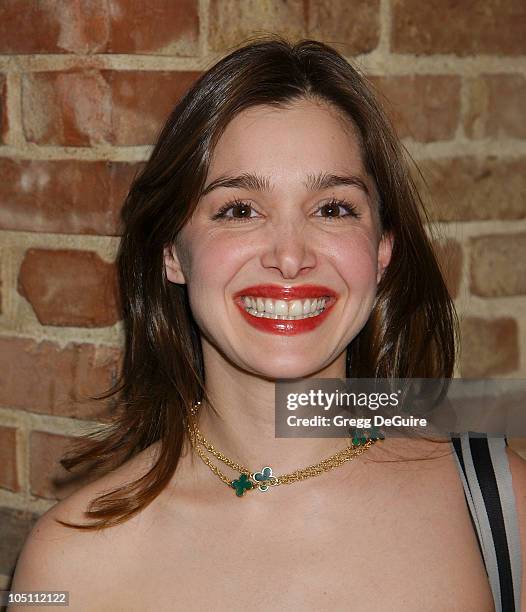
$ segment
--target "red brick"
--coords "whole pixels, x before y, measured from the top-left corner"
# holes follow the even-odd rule
[[[154,143],[157,135],[177,103],[199,76],[200,72],[142,71],[102,71],[102,75],[109,84],[112,92],[112,144],[119,145],[142,145]]]
[[[420,178],[415,174],[416,179],[428,204],[431,218],[437,221],[504,219],[526,219],[526,200],[524,196],[526,189],[526,158],[511,159],[491,157],[484,158],[468,157],[436,160],[422,160],[418,163],[428,184],[427,188],[423,187]]]
[[[526,259],[526,233],[515,233],[478,236],[470,239],[470,289],[472,294],[484,297],[526,295],[526,273],[524,263]]]
[[[104,401],[80,403],[87,395],[96,395],[108,390],[118,375],[121,363],[121,350],[115,347],[97,346],[90,344],[69,343],[63,349],[56,343],[49,341],[38,342],[31,339],[0,336],[0,404],[33,412],[91,420],[106,420],[109,414]]]
[[[392,0],[392,23],[391,48],[395,53],[434,54],[454,54],[461,56],[482,54],[519,55],[526,53],[526,3],[522,0],[485,0],[481,2],[477,0],[467,0],[460,2],[453,0]]]
[[[505,317],[489,319],[478,317],[461,317],[461,376],[467,378],[481,378],[510,373],[518,369],[519,365],[518,326],[514,319]]]
[[[369,79],[380,94],[379,99],[393,122],[400,138],[410,137],[416,141],[425,142],[453,139],[459,122],[460,112],[460,78],[455,76],[446,76],[440,75],[434,76],[412,75],[410,76],[382,77],[373,77]]]
[[[26,253],[20,269],[18,281],[18,290],[30,303],[40,323],[44,325],[88,327],[103,327],[112,325],[119,320],[118,287],[115,266],[111,263],[103,261],[96,252],[61,249],[51,250],[30,248]]]
[[[463,253],[461,245],[457,242],[453,240],[447,240],[442,243],[436,243],[433,245],[449,292],[452,298],[457,298],[462,274]]]
[[[0,315],[3,314],[2,298],[3,284],[4,282],[1,273],[0,274]],[[0,255],[0,270],[1,268],[2,261],[1,260],[4,255],[5,251]]]
[[[526,105],[526,79],[523,75],[515,74],[485,75],[468,80],[468,106],[464,122],[464,127],[467,135],[472,138],[497,138],[501,137],[520,138],[526,138],[526,123],[524,119],[524,109]]]
[[[141,168],[143,164],[99,161],[95,162],[70,160],[52,161],[20,160],[0,158],[0,229],[76,234],[117,235],[121,233],[119,214],[135,173]]]
[[[49,499],[63,499],[85,484],[94,480],[94,474],[89,478],[77,479],[74,474],[67,471],[60,463],[60,459],[73,448],[76,438],[36,431],[30,433],[30,490],[33,495]]]
[[[345,55],[371,52],[377,47],[379,39],[379,0],[354,0],[351,12],[347,1],[343,0],[290,0],[286,2],[279,0],[246,0],[242,3],[235,0],[211,0],[209,14],[209,46],[214,51],[224,52],[245,42],[251,37],[271,32],[282,35],[293,42],[306,37],[322,41],[335,46]]]
[[[189,56],[197,54],[198,50],[199,23],[198,6],[197,0],[148,0],[148,2],[129,2],[129,0],[112,0],[109,4],[111,25],[107,51],[114,53],[147,53]]]
[[[16,428],[4,427],[0,426],[0,487],[8,489],[12,491],[20,491],[20,485],[17,472],[16,443]]]
[[[111,94],[109,85],[97,70],[50,72],[38,72],[22,76],[22,101],[24,134],[28,141],[40,144],[47,144],[79,146],[89,146],[111,141]]]
[[[377,47],[379,40],[379,0],[353,0],[351,11],[348,0],[309,0],[308,5],[308,26],[307,33],[308,37],[334,45],[346,56],[370,52]]]
[[[123,0],[27,0],[4,0],[0,6],[0,52],[25,54],[40,53],[70,53],[87,54],[108,52],[113,53],[137,53],[187,56],[196,54],[199,30],[198,0],[150,0],[146,3]]]
[[[39,72],[23,76],[22,90],[23,126],[26,140],[43,145],[86,146],[108,143],[119,145],[142,145],[153,144],[158,133],[178,101],[200,74],[199,72],[84,70],[77,69],[64,72]]]
[[[0,74],[0,144],[3,144],[5,141],[8,129],[7,112],[7,85],[5,75]]]
[[[224,51],[243,42],[250,36],[270,32],[282,35],[293,40],[300,38],[305,35],[307,26],[305,6],[303,0],[290,0],[286,2],[279,0],[245,0],[241,2],[234,0],[210,0],[209,19],[208,44],[212,51]]]
[[[107,43],[109,26],[106,0],[4,0],[0,6],[0,52],[25,54],[40,53],[93,53],[102,51]]]

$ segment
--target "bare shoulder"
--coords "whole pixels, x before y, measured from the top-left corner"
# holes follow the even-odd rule
[[[526,544],[526,460],[508,446],[506,446],[506,450],[512,477],[512,481],[518,512],[518,516],[521,530],[523,531],[522,536],[522,542]]]
[[[523,572],[522,576],[521,593],[521,609],[526,610],[526,460],[508,446],[506,448],[512,479],[513,488],[515,496],[517,509],[520,535],[522,563],[522,568]]]
[[[66,498],[60,501],[41,516],[30,531],[19,556],[10,591],[29,591],[54,590],[70,592],[70,609],[75,611],[94,610],[95,606],[93,586],[102,584],[110,575],[111,565],[116,563],[115,553],[120,554],[122,547],[115,546],[116,539],[121,542],[127,540],[123,536],[124,531],[128,532],[138,520],[134,517],[121,525],[100,530],[80,530],[64,526],[58,520],[76,524],[88,524],[85,513],[90,503],[97,497],[135,480],[147,472],[154,462],[154,444],[110,473],[82,487]],[[9,608],[9,612],[24,608],[15,606]]]

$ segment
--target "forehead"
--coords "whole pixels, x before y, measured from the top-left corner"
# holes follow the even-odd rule
[[[340,110],[327,103],[301,99],[285,107],[258,106],[247,109],[236,115],[228,125],[218,141],[213,153],[209,170],[209,176],[232,170],[255,169],[266,170],[277,178],[310,171],[329,170],[336,171],[363,170],[363,165],[360,141],[356,127]]]

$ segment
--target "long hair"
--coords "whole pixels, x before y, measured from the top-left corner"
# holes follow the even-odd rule
[[[393,234],[392,258],[377,288],[376,301],[367,323],[347,348],[347,377],[356,377],[379,378],[450,378],[453,372],[458,331],[457,316],[424,225],[427,214],[410,172],[407,155],[366,79],[332,47],[310,39],[293,44],[278,35],[271,35],[253,40],[223,58],[197,80],[172,111],[157,140],[150,158],[132,183],[122,209],[122,235],[116,261],[125,334],[124,354],[119,378],[107,392],[89,399],[110,399],[118,406],[110,423],[104,429],[80,439],[76,452],[60,461],[67,470],[79,465],[89,465],[92,474],[109,472],[157,441],[160,449],[153,467],[139,479],[91,501],[86,516],[95,521],[86,526],[57,521],[78,529],[102,529],[126,521],[152,502],[164,489],[176,471],[185,439],[187,412],[194,402],[206,398],[200,334],[190,309],[186,286],[168,282],[164,266],[164,247],[174,244],[201,197],[214,147],[229,122],[241,111],[261,104],[283,109],[297,100],[308,98],[329,102],[345,114],[359,131],[365,168],[376,184],[379,196],[379,211],[381,230]]]

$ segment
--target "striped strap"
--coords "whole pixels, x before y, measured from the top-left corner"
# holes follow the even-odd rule
[[[467,433],[451,439],[467,502],[478,539],[493,595],[496,612],[515,612],[520,610],[520,598],[522,567],[517,512],[508,460],[505,449],[507,442],[504,437],[470,437]]]

